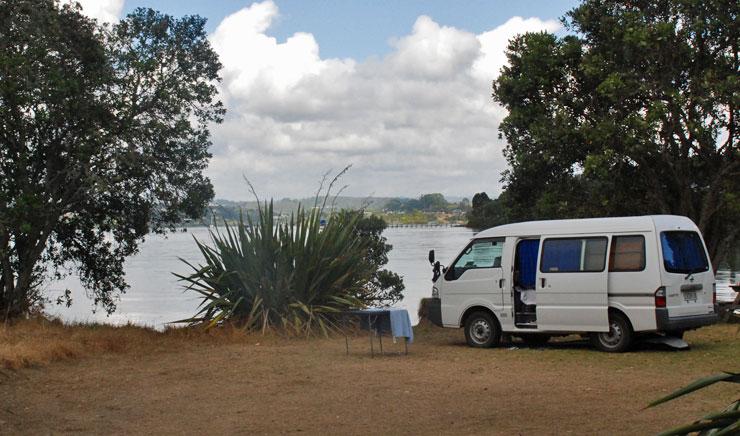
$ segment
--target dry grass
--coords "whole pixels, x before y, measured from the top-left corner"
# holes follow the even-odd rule
[[[266,345],[291,341],[302,341],[302,338],[286,337],[269,331],[265,335],[230,326],[207,330],[196,327],[172,327],[162,331],[130,324],[119,326],[99,324],[65,324],[58,320],[37,317],[26,320],[20,320],[10,324],[0,324],[0,368],[13,370],[41,366],[54,362],[74,360],[104,354],[134,353],[139,354],[160,351],[173,351],[191,346],[262,343]],[[687,362],[701,363],[706,360],[721,360],[737,353],[740,340],[740,326],[728,324],[720,324],[713,327],[687,333],[687,339],[698,353],[682,356]],[[584,347],[579,345],[573,346],[575,335],[564,338],[556,338],[550,346],[560,349],[557,359],[563,361],[571,359],[602,361],[604,354],[584,352]],[[414,329],[424,337],[421,341],[436,344],[449,341],[450,335],[458,336],[455,330],[439,329],[425,322]],[[659,364],[673,358],[671,354],[647,353],[610,356],[610,361],[621,362],[628,356],[631,362],[638,361],[645,364]],[[521,345],[515,341],[514,346]]]
[[[163,331],[132,325],[115,326],[98,324],[65,324],[58,320],[51,320],[39,317],[26,320],[20,320],[10,324],[0,324],[0,368],[13,369],[33,367],[59,361],[70,360],[107,353],[142,353],[168,349],[173,350],[181,346],[206,342],[210,344],[227,344],[246,340],[251,334],[239,328],[230,327],[205,331],[199,328],[170,328]]]
[[[388,355],[370,359],[366,334],[350,339],[350,356],[345,355],[344,338],[297,340],[249,334],[233,328],[208,333],[198,330],[155,331],[134,327],[68,326],[36,319],[7,327],[0,338],[0,355],[9,357],[10,343],[15,350],[7,361],[32,367],[0,373],[0,434],[142,434],[146,433],[277,434],[296,432],[321,435],[334,428],[343,434],[651,434],[720,409],[738,396],[735,385],[716,386],[654,409],[642,410],[647,403],[701,376],[737,368],[740,344],[736,325],[717,325],[686,334],[692,350],[678,353],[653,346],[638,347],[634,352],[614,355],[595,351],[583,341],[559,341],[542,348],[526,348],[518,342],[486,351],[465,346],[462,331],[424,326],[415,329],[416,339],[406,356],[397,354],[403,346],[384,341]]]

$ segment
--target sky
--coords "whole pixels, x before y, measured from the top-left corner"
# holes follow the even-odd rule
[[[177,16],[196,14],[207,17],[209,38],[223,65],[219,97],[228,109],[224,123],[212,126],[213,156],[206,173],[213,182],[217,198],[243,200],[252,198],[242,178],[248,177],[262,197],[311,197],[324,173],[353,165],[340,182],[348,186],[344,194],[358,196],[414,196],[437,191],[449,196],[471,198],[474,193],[484,191],[495,197],[501,190],[500,177],[507,164],[501,152],[506,141],[498,138],[498,125],[507,112],[491,99],[491,84],[506,61],[504,51],[508,40],[520,33],[535,31],[563,32],[559,19],[577,4],[572,0],[458,1],[262,0],[79,0],[87,15],[111,23],[138,7],[149,7]]]

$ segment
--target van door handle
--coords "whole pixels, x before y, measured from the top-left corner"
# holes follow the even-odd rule
[[[546,283],[546,279],[545,278],[541,278],[541,288],[545,288]]]
[[[502,289],[503,289],[504,280],[503,278],[499,280],[499,288]]]

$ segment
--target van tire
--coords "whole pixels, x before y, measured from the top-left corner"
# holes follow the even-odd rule
[[[601,351],[610,352],[623,352],[628,350],[631,346],[634,334],[631,325],[624,315],[612,311],[609,315],[609,332],[600,332],[591,334],[591,340],[593,345]]]
[[[494,316],[487,312],[481,311],[475,311],[466,318],[464,327],[467,344],[472,347],[479,348],[489,348],[498,345],[501,339],[501,328]]]

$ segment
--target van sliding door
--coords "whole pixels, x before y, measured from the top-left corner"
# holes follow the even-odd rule
[[[556,331],[585,331],[589,332],[608,331],[608,301],[607,290],[608,274],[606,266],[606,258],[608,238],[604,236],[574,236],[544,238],[540,248],[539,263],[537,271],[536,295],[537,303],[536,311],[538,329]]]

